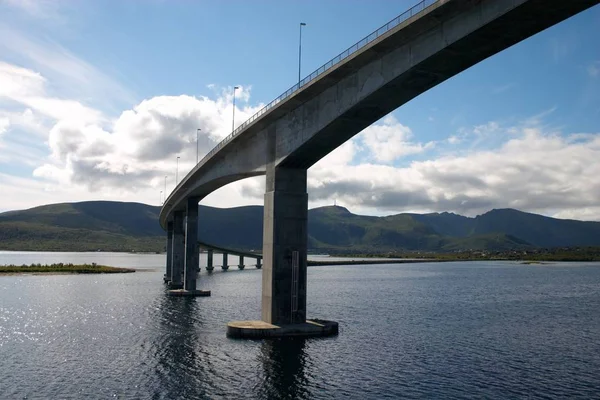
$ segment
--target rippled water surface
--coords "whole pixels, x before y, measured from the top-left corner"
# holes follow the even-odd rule
[[[309,267],[308,316],[339,320],[340,336],[326,339],[259,341],[228,340],[225,336],[225,324],[231,320],[260,318],[260,271],[253,268],[201,274],[201,287],[212,290],[212,297],[192,299],[168,298],[162,283],[164,256],[96,253],[0,253],[0,264],[42,262],[91,262],[140,268],[135,274],[111,275],[0,276],[0,399],[84,399],[321,398],[600,398],[600,264],[569,263],[546,265],[521,265],[513,263],[466,263]]]

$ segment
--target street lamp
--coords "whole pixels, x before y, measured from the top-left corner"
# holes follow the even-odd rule
[[[235,119],[235,91],[240,88],[238,86],[234,86],[233,91],[233,110],[232,127],[232,132],[234,131]]]
[[[305,24],[307,23],[301,22],[299,28],[299,59],[298,78],[298,88],[300,88],[301,74],[301,64],[302,44],[302,27],[307,25]]]
[[[167,180],[167,176],[165,176],[164,179],[164,186],[165,200],[166,202],[166,188]]]
[[[199,139],[199,133],[201,130],[199,127],[197,130],[197,136],[196,140],[197,144],[197,155],[196,162],[198,165],[199,151],[198,145]]]
[[[177,155],[177,160],[176,175],[176,187],[178,183],[178,166],[180,157],[178,156]]]
[[[161,205],[163,204],[162,199],[162,195],[163,191],[160,191],[159,204]]]

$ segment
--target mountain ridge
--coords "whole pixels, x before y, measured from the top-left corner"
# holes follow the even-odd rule
[[[552,218],[513,209],[495,209],[474,217],[469,217],[447,212],[422,214],[406,213],[378,217],[354,214],[343,206],[325,206],[308,210],[308,250],[333,253],[411,251],[444,252],[466,250],[515,250],[569,246],[600,246],[600,222]],[[0,213],[0,250],[51,250],[164,251],[166,235],[158,223],[160,207],[131,202],[88,201],[84,202],[51,204],[28,209]],[[199,240],[224,247],[244,249],[262,249],[262,228],[263,206],[246,206],[224,209],[199,205]]]

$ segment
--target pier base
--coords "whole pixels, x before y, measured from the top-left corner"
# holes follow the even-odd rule
[[[207,290],[191,290],[178,289],[174,290],[170,290],[168,291],[168,295],[172,297],[204,297],[211,296],[211,291]]]
[[[171,281],[169,281],[167,285],[167,287],[171,290],[176,290],[183,289],[183,283],[175,283]]]
[[[227,324],[227,337],[245,339],[259,339],[289,337],[321,337],[338,335],[338,322],[314,319],[302,323],[278,326],[262,321],[234,321]]]
[[[214,269],[214,267],[212,266],[207,266],[206,269],[207,272],[212,272]]]

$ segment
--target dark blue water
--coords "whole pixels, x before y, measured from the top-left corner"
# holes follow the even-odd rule
[[[316,267],[309,268],[309,316],[339,320],[340,336],[326,339],[259,341],[228,340],[225,336],[225,324],[231,320],[260,318],[260,270],[217,272],[208,277],[203,270],[201,287],[213,290],[210,298],[187,299],[166,297],[162,281],[163,256],[87,254],[60,256],[76,262],[86,260],[115,265],[149,268],[134,274],[82,276],[0,276],[0,399],[103,399],[110,398],[129,399],[262,398],[266,399],[319,398],[600,398],[600,264],[521,265],[513,263],[467,263]],[[0,263],[30,263],[51,255],[0,253]]]

